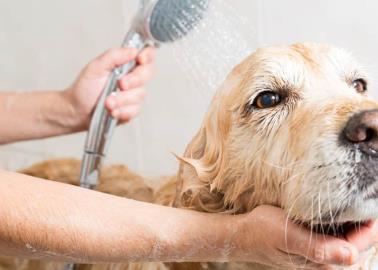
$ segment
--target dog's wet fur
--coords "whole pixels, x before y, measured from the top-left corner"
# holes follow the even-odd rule
[[[232,214],[247,213],[263,203],[283,208],[292,220],[305,225],[320,233],[340,236],[350,229],[378,216],[378,160],[375,154],[376,141],[360,140],[354,130],[356,115],[372,112],[368,117],[358,117],[366,121],[378,121],[378,103],[369,97],[370,85],[369,77],[352,56],[343,50],[324,44],[296,44],[289,46],[278,46],[259,49],[237,66],[233,70],[215,95],[199,131],[189,144],[183,156],[178,157],[180,165],[177,175],[167,178],[161,187],[153,189],[143,182],[143,178],[130,172],[125,166],[105,168],[98,190],[124,197],[176,207],[192,209],[199,211]],[[71,160],[59,160],[38,164],[21,172],[34,176],[77,184],[80,162]],[[260,265],[246,264],[166,264],[158,263],[125,264],[119,265],[80,266],[79,269],[271,269]],[[36,262],[21,260],[0,260],[0,269],[58,269],[54,263]],[[366,136],[378,136],[367,132]]]

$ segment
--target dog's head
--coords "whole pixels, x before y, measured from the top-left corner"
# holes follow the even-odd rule
[[[313,224],[326,223],[341,223],[351,221],[364,221],[378,216],[378,104],[369,97],[369,81],[365,73],[349,54],[342,50],[326,45],[305,44],[260,49],[233,70],[215,96],[200,131],[190,144],[182,160],[179,176],[183,182],[180,204],[205,211],[242,213],[248,211],[261,204],[272,204],[284,208],[293,219]]]

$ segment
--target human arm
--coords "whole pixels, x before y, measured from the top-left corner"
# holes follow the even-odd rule
[[[129,74],[120,80],[119,85],[121,92],[108,98],[106,105],[110,113],[121,122],[126,122],[133,118],[139,113],[140,105],[146,94],[145,90],[137,87],[143,86],[151,77],[154,59],[154,48],[147,48],[138,57],[135,49],[125,48],[116,48],[108,51],[90,62],[82,71],[74,83],[66,89],[59,91],[6,91],[0,92],[0,123],[2,130],[0,137],[0,144],[24,140],[43,138],[83,131],[88,128],[92,112],[111,72],[114,68],[137,58],[138,66]]]
[[[74,186],[34,178],[27,176],[1,171],[0,176],[0,254],[4,255],[31,258],[47,258],[59,260],[82,262],[154,261],[202,261],[223,259],[223,246],[224,236],[228,229],[224,221],[231,217],[221,215],[213,215],[143,203],[79,188]],[[219,247],[217,251],[212,248]]]
[[[309,241],[311,233],[300,227],[289,222],[286,228],[286,216],[282,210],[268,206],[260,206],[249,214],[232,216],[216,214],[208,214],[138,202],[59,183],[33,178],[28,176],[0,171],[0,254],[8,256],[21,256],[29,258],[44,258],[80,262],[160,261],[233,261],[256,262],[271,265],[290,263],[291,258],[298,262],[303,262],[302,257],[319,264],[352,264],[358,259],[358,253],[355,247],[346,241],[334,238],[317,238],[313,236],[313,240]],[[346,247],[351,250],[350,256],[343,256],[340,249]],[[367,246],[366,241],[361,244],[361,249]]]

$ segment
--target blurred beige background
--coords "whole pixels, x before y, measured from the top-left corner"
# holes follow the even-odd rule
[[[12,1],[0,0],[0,90],[58,90],[67,87],[86,63],[106,49],[119,44],[128,28],[131,19],[136,9],[138,0],[72,0],[58,1],[54,0]],[[148,86],[150,94],[140,118],[129,125],[117,129],[107,161],[109,163],[127,163],[132,169],[148,174],[167,174],[175,172],[177,164],[170,151],[181,153],[200,125],[207,101],[201,99],[173,56],[171,46],[166,46],[159,51],[156,76]],[[378,23],[377,18],[378,2],[371,0],[318,0],[314,1],[292,0],[279,1],[275,0],[224,0],[242,16],[246,17],[253,30],[250,34],[255,42],[251,47],[301,41],[311,41],[332,43],[350,50],[375,74],[375,63],[378,56]],[[14,170],[44,159],[63,157],[74,157],[81,158],[85,134],[77,134],[71,136],[16,144],[0,147],[0,164],[2,168]]]

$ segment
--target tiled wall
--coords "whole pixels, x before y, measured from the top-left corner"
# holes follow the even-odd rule
[[[82,67],[92,58],[108,48],[119,44],[126,30],[137,5],[137,0],[67,0],[63,1],[35,0],[31,1],[19,0],[0,0],[0,89],[7,90],[62,89],[68,86]],[[148,86],[150,94],[140,118],[132,124],[119,128],[113,141],[108,162],[119,162],[127,164],[134,169],[149,174],[162,174],[175,172],[177,164],[170,151],[181,153],[200,125],[206,102],[199,100],[198,94],[189,85],[185,76],[172,56],[170,46],[161,49],[158,57],[157,72],[154,80]],[[375,72],[375,63],[378,56],[378,26],[377,18],[378,2],[373,0],[318,0],[314,1],[292,0],[224,0],[239,13],[249,18],[258,44],[263,45],[301,41],[312,41],[334,43],[352,51]],[[84,133],[65,137],[4,146],[0,148],[0,166],[13,170],[47,158],[68,157],[81,157],[84,140]]]

